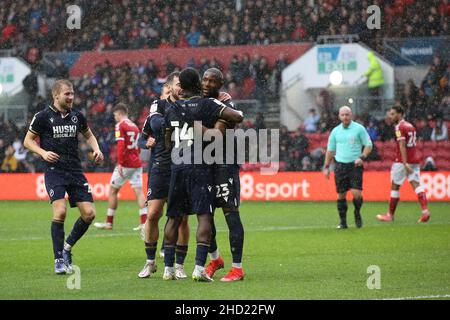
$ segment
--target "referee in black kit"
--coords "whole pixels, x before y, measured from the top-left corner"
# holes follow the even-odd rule
[[[362,220],[360,212],[363,202],[362,194],[363,178],[363,162],[372,150],[372,143],[365,127],[356,122],[352,121],[352,111],[348,106],[344,106],[339,109],[339,117],[341,124],[334,128],[329,137],[323,173],[328,180],[330,172],[329,166],[333,158],[335,159],[335,182],[338,195],[337,206],[340,218],[340,224],[336,227],[339,229],[348,229],[346,218],[348,207],[346,197],[348,190],[351,190],[353,197],[355,223],[358,228],[362,228]]]

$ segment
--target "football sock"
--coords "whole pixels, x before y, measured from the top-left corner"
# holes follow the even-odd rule
[[[220,256],[219,249],[217,249],[213,252],[210,252],[209,255],[210,259],[213,260],[217,260]]]
[[[53,244],[54,258],[58,259],[62,258],[62,254],[64,243],[64,223],[63,221],[53,220],[51,224],[51,235]]]
[[[353,199],[353,202],[355,210],[355,215],[360,215],[360,211],[363,203],[363,198],[361,197],[362,198],[357,198]]]
[[[187,254],[188,248],[188,246],[186,245],[178,245],[177,243],[176,248],[176,264],[181,265],[183,265]]]
[[[428,207],[426,194],[421,186],[420,186],[416,188],[415,191],[418,197],[419,202],[422,210],[422,213],[428,213]]]
[[[148,210],[147,207],[143,207],[145,208],[141,208],[139,211],[140,218],[140,222],[142,225],[146,223],[147,218],[147,214]]]
[[[117,210],[113,209],[108,208],[107,213],[106,222],[112,225],[113,223],[114,218],[116,211]]]
[[[165,266],[168,267],[172,267],[173,269],[175,258],[175,246],[173,245],[165,245],[164,250],[164,258]]]
[[[212,219],[211,224],[211,238],[210,242],[209,253],[212,253],[216,251],[217,250],[216,233],[216,229],[214,221],[214,219]]]
[[[206,262],[208,253],[209,245],[208,243],[197,242],[196,256],[195,259],[196,265],[203,267],[205,267],[204,266]]]
[[[229,237],[230,247],[232,255],[232,259],[233,263],[241,263],[242,259],[243,246],[244,240],[244,229],[240,217],[239,212],[231,212],[225,216],[226,221],[229,229]]]
[[[395,213],[397,205],[400,199],[400,192],[395,190],[391,190],[391,195],[389,203],[389,214],[393,216]]]
[[[145,253],[146,251],[147,260],[155,260],[155,258],[157,247],[157,242],[151,243],[145,242]]]
[[[90,224],[86,223],[81,217],[79,218],[78,218],[74,225],[72,230],[68,237],[67,236],[66,243],[71,247],[67,250],[70,251],[70,248],[74,246],[79,239],[83,236],[88,229],[90,225]]]
[[[340,218],[342,224],[346,224],[346,215],[348,207],[347,204],[347,200],[345,199],[340,199],[338,200],[337,201],[337,206]]]

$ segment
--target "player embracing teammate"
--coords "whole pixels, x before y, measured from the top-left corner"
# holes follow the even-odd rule
[[[202,141],[193,141],[199,131],[203,132],[212,129],[220,122],[237,123],[243,120],[242,113],[227,106],[216,99],[201,98],[201,81],[198,72],[191,68],[186,68],[180,74],[180,83],[182,91],[182,99],[169,107],[165,115],[165,124],[167,147],[172,150],[171,154],[172,162],[167,214],[169,218],[164,231],[165,253],[165,267],[163,279],[167,280],[176,279],[175,271],[173,266],[175,258],[175,246],[177,238],[177,230],[184,216],[196,213],[198,222],[197,235],[197,246],[194,271],[191,277],[196,281],[212,281],[211,277],[205,271],[205,265],[211,241],[212,217],[214,202],[214,182],[213,167],[202,158],[200,164],[197,161],[195,144],[200,143],[202,152],[207,144]]]

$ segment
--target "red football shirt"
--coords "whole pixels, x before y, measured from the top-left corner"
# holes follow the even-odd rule
[[[396,157],[395,162],[402,162],[402,158],[400,152],[399,141],[404,140],[406,141],[407,159],[407,163],[412,164],[417,164],[421,162],[417,155],[416,140],[416,130],[412,124],[402,119],[395,127],[395,133],[397,142],[397,146]]]
[[[140,158],[140,150],[138,146],[139,129],[130,119],[125,119],[115,125],[115,137],[117,144],[117,152],[118,164],[124,167],[129,168],[138,168],[142,166]]]

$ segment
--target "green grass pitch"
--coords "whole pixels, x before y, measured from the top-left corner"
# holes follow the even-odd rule
[[[96,230],[92,227],[73,250],[74,264],[81,268],[81,289],[69,290],[66,284],[68,276],[53,275],[53,258],[50,234],[51,207],[45,202],[24,202],[2,201],[0,205],[0,299],[367,299],[419,297],[426,298],[450,298],[450,203],[430,203],[432,217],[428,224],[417,225],[420,210],[417,203],[400,203],[395,223],[383,224],[375,220],[375,215],[386,211],[387,203],[365,203],[363,209],[364,226],[361,230],[354,227],[352,211],[349,210],[349,229],[344,231],[334,229],[338,221],[334,203],[274,202],[245,202],[240,209],[246,233],[243,264],[246,272],[246,280],[234,283],[221,283],[218,279],[231,265],[227,230],[223,215],[220,211],[216,213],[219,246],[226,263],[226,270],[220,270],[214,283],[195,283],[190,279],[171,281],[162,281],[163,261],[158,258],[159,271],[150,279],[139,279],[137,275],[145,261],[145,252],[138,234],[131,229],[139,223],[135,202],[120,202],[113,231]],[[187,274],[192,273],[195,251],[195,238],[196,218],[191,216],[191,238],[186,265]],[[381,289],[367,289],[367,278],[372,275],[366,271],[371,264],[380,267]],[[70,209],[65,227],[66,237],[78,215],[77,209]],[[98,221],[103,221],[106,210],[106,202],[96,202]]]

